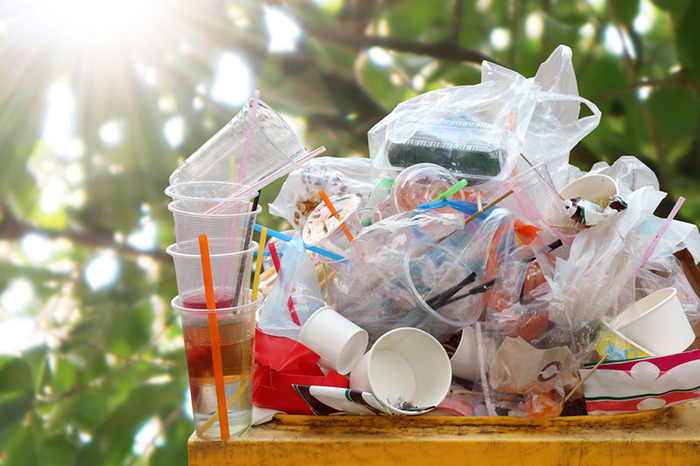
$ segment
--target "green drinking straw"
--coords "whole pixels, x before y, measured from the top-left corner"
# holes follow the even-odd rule
[[[468,183],[466,179],[463,179],[443,193],[434,199],[432,202],[435,202],[447,199],[466,186]]]

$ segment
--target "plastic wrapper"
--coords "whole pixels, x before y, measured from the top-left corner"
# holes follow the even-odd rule
[[[347,269],[337,273],[333,281],[332,296],[335,310],[369,332],[371,342],[391,329],[402,327],[414,327],[424,330],[437,338],[447,336],[476,321],[486,306],[479,293],[450,302],[440,293],[453,290],[452,299],[461,288],[455,286],[468,282],[480,285],[490,269],[486,267],[488,260],[492,258],[491,268],[497,267],[497,257],[504,254],[503,244],[512,244],[512,223],[508,212],[501,209],[494,209],[489,215],[474,221],[475,228],[464,227],[464,214],[441,214],[431,211],[401,214],[381,221],[365,229],[353,242]],[[445,238],[451,239],[453,234],[460,237],[460,247],[456,247]],[[498,244],[491,244],[498,230],[502,231]],[[428,304],[441,304],[436,310]]]
[[[299,232],[304,227],[307,217],[322,201],[318,192],[323,189],[329,197],[346,194],[355,194],[367,199],[371,192],[375,183],[379,178],[379,172],[374,169],[370,160],[362,158],[350,158],[320,157],[310,161],[302,168],[291,173],[285,181],[273,203],[268,205],[271,214],[284,218]]]
[[[523,136],[534,110],[537,87],[521,76],[507,83],[490,82],[472,86],[462,86],[431,91],[399,104],[395,109],[368,132],[370,156],[375,167],[386,170],[405,168],[418,163],[434,163],[452,171],[458,178],[465,179],[473,186],[498,177],[502,178],[508,175],[519,152]]]
[[[296,324],[292,318],[288,304],[291,296],[294,309],[301,325],[318,309],[326,304],[320,297],[321,292],[318,277],[313,263],[305,251],[300,235],[296,234],[292,240],[288,242],[283,256],[281,260],[281,271],[265,300],[258,312],[257,320],[258,326],[265,334],[295,339],[302,327]]]

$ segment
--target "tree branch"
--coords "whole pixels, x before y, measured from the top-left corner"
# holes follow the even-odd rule
[[[452,19],[451,32],[450,36],[447,42],[453,46],[458,46],[461,29],[464,6],[464,0],[455,0],[454,15]]]

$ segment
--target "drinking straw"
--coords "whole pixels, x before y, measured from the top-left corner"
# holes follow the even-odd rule
[[[258,253],[256,261],[256,266],[254,276],[252,295],[252,300],[254,303],[257,299],[258,290],[259,286],[261,269],[266,238],[267,236],[267,228],[263,228],[260,235]]]
[[[489,288],[495,284],[496,280],[497,279],[493,279],[480,285],[467,290],[467,292],[462,294],[458,296],[454,296],[444,302],[444,306],[445,305],[451,304],[468,296],[486,292]]]
[[[344,257],[321,248],[314,246],[309,246],[305,244],[304,248],[311,251],[326,257],[334,260],[343,262],[347,262],[347,259]],[[292,238],[284,234],[278,232],[274,230],[268,229],[268,235],[286,242],[290,242]],[[256,223],[254,226],[255,231],[261,232],[262,228],[266,228]]]
[[[550,222],[531,204],[518,192],[513,190],[511,186],[507,183],[504,183],[506,187],[512,190],[517,200],[522,204],[534,215],[542,222],[560,239],[565,243],[570,246],[572,243],[570,239],[563,235],[559,229],[555,227],[550,227]]]
[[[342,229],[348,240],[352,242],[354,238],[345,224],[342,220],[343,220],[339,215],[324,190],[320,190],[319,193],[324,202],[328,208],[330,212],[340,223]]]
[[[608,359],[609,355],[606,353],[601,359],[591,370],[574,388],[570,391],[564,399],[563,403],[566,403],[569,399],[575,392],[593,373],[602,363]]]
[[[643,268],[650,257],[661,238],[664,234],[668,228],[681,207],[685,201],[685,198],[681,196],[676,203],[671,211],[669,215],[664,222],[650,245],[644,255],[643,261],[640,267]]]
[[[234,290],[234,294],[236,305],[244,304],[245,300],[247,297],[247,293],[241,293],[242,284],[244,275],[241,270],[241,266],[245,270],[244,263],[245,259],[243,256],[240,261],[238,273],[238,278],[236,286]],[[249,217],[246,221],[246,227],[245,225],[246,235],[243,245],[243,250],[247,249],[252,237],[253,231],[253,226]],[[254,198],[251,212],[255,212],[257,210],[261,192],[258,192],[257,196]],[[238,300],[242,298],[242,302]]]
[[[226,440],[230,438],[225,394],[224,387],[223,370],[220,343],[220,337],[216,312],[209,312],[208,317],[212,356],[213,368],[218,411],[220,422],[221,436],[222,440]],[[205,235],[199,235],[200,252],[205,290],[207,309],[212,310],[216,309],[216,304],[214,295],[212,275],[207,236]]]
[[[483,212],[482,200],[481,196],[481,192],[477,190],[476,194],[476,198],[478,210],[479,211]]]
[[[463,179],[440,195],[431,202],[434,202],[450,198],[450,197],[463,188],[468,184],[467,180]]]
[[[274,243],[270,242],[268,246],[273,262],[279,278],[281,279],[281,264]],[[294,307],[293,300],[290,294],[288,302],[289,311],[293,322],[297,325],[301,325]]]
[[[241,384],[236,392],[230,397],[226,403],[227,411],[238,400],[250,383],[253,377],[247,377],[245,381]],[[211,425],[219,418],[219,414],[220,413],[216,412],[203,424],[197,432],[200,435],[211,427]],[[247,358],[245,358],[246,370],[248,365]]]
[[[478,217],[504,199],[511,195],[514,191],[511,189],[495,199],[491,202],[484,206],[483,205],[483,210],[476,212],[466,219],[465,220],[465,225],[470,223],[474,219]]]
[[[460,290],[465,286],[472,283],[476,278],[477,274],[473,272],[465,278],[459,283],[453,287],[431,298],[426,302],[431,308],[435,309],[441,307],[445,304],[445,302],[456,294]]]

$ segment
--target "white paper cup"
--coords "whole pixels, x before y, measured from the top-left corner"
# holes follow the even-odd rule
[[[449,392],[452,376],[450,360],[441,344],[433,337],[424,331],[413,328],[400,328],[391,331],[380,337],[373,346],[357,363],[350,374],[350,389],[371,392],[390,414],[412,415],[424,413],[432,409],[442,402]]]
[[[582,198],[597,204],[602,203],[606,203],[610,197],[617,194],[618,188],[615,180],[605,175],[594,174],[584,176],[570,183],[561,190],[559,194],[563,199]]]
[[[368,342],[368,335],[366,331],[336,312],[330,306],[324,306],[311,315],[300,331],[297,341],[318,354],[321,358],[319,362],[321,366],[335,371],[342,375],[348,374],[366,350]]]
[[[651,352],[659,356],[664,356],[682,352],[690,346],[695,339],[695,334],[682,307],[675,288],[666,288],[655,292],[638,301],[620,314],[610,324],[611,328],[616,329],[626,337],[644,348],[648,348]]]
[[[460,342],[454,354],[451,359],[451,364],[453,376],[472,382],[474,382],[479,379],[479,367],[475,332],[474,327],[466,327],[462,330]]]

